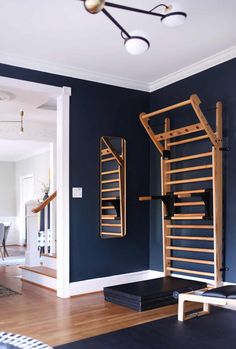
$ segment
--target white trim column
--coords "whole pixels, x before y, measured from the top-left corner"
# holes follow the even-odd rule
[[[70,297],[70,255],[69,214],[69,127],[70,103],[71,89],[63,86],[61,95],[57,97],[57,225],[56,223],[57,229],[57,293],[58,297],[65,298]]]

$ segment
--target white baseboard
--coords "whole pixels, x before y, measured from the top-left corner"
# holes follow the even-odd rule
[[[83,294],[97,292],[102,291],[104,287],[114,286],[121,284],[147,280],[157,278],[163,277],[164,275],[162,271],[148,270],[143,271],[131,273],[123,274],[112,276],[81,281],[70,283],[70,296],[82,295]],[[205,282],[210,285],[214,283],[212,282],[214,281],[203,278],[194,277],[175,274],[171,274],[174,277],[202,282]],[[230,285],[234,283],[224,282],[223,285]]]
[[[143,271],[118,275],[106,277],[93,279],[70,283],[70,296],[82,295],[83,294],[97,292],[102,291],[104,287],[114,286],[121,284],[147,280],[155,278],[162,277],[164,273],[155,271],[147,270]]]

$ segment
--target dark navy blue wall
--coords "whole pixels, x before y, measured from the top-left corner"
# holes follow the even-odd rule
[[[148,111],[149,94],[128,89],[121,88],[29,70],[4,65],[0,65],[0,75],[30,81],[59,86],[68,86],[72,88],[70,123],[70,187],[77,186],[83,186],[83,200],[70,199],[70,234],[71,258],[70,265],[71,273],[70,277],[71,281],[76,281],[149,269],[149,208],[138,203],[138,197],[141,192],[147,193],[149,189],[149,142],[138,118],[140,111]],[[104,135],[124,137],[127,141],[127,236],[122,239],[101,240],[98,234],[99,230],[99,138]]]
[[[223,182],[224,188],[224,258],[225,266],[230,269],[225,274],[225,281],[236,282],[236,206],[235,202],[236,192],[236,162],[235,160],[236,148],[236,59],[230,61],[195,75],[152,93],[150,103],[151,111],[174,103],[188,99],[191,94],[198,94],[203,103],[202,108],[207,109],[214,107],[216,101],[221,100],[223,103],[223,125],[224,145],[229,147],[230,151],[224,154],[224,178]],[[162,249],[161,226],[161,205],[157,202],[150,203],[150,268],[156,270],[162,270]],[[150,192],[156,194],[160,192],[160,158],[152,143],[150,146]],[[182,117],[187,115],[182,115],[182,111],[178,111],[178,120],[180,121]],[[213,123],[213,115],[210,110],[207,113]],[[193,151],[194,145],[189,145],[189,152]],[[188,120],[192,124],[192,114]],[[204,150],[205,145],[203,145],[201,150]],[[178,122],[173,126],[178,126]]]

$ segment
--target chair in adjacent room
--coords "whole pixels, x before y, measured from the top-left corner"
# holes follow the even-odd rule
[[[8,236],[11,225],[11,223],[7,223],[7,225],[5,222],[4,227],[4,231],[3,244],[2,242],[4,253],[4,257],[8,257],[9,255],[6,247],[6,243]]]

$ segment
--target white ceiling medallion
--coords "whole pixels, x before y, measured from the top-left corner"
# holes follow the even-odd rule
[[[0,102],[7,102],[12,100],[15,99],[15,95],[13,93],[6,91],[0,90]]]

